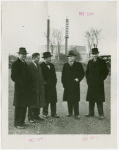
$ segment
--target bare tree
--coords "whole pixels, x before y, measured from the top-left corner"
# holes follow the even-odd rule
[[[59,30],[58,29],[54,29],[52,30],[51,31],[51,35],[49,41],[52,55],[53,53],[55,48],[57,48],[57,52],[58,60],[60,55],[61,46],[63,43],[63,29]],[[46,33],[45,36],[47,37]]]
[[[51,54],[53,54],[53,52],[56,46],[55,39],[53,35],[50,40],[49,38],[49,42],[51,50]],[[46,37],[47,39],[47,37],[46,33],[44,33]]]
[[[90,59],[90,53],[92,48],[94,48],[98,47],[98,43],[100,39],[99,37],[100,35],[101,30],[94,29],[90,29],[92,30],[86,32],[85,35],[85,36],[87,40],[88,45],[89,57]]]

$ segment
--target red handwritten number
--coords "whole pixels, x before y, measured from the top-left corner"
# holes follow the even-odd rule
[[[82,15],[82,12],[79,12],[79,15]]]
[[[34,142],[34,139],[29,139],[29,142]]]
[[[97,137],[95,136],[91,136],[90,139],[91,140],[97,139]]]
[[[94,14],[92,13],[87,13],[87,16],[92,16]]]
[[[95,138],[93,136],[89,138],[92,140]]]
[[[37,138],[37,141],[43,140],[43,138]]]
[[[90,135],[89,140],[92,140],[97,139],[97,136],[91,136]],[[83,140],[86,141],[88,140],[88,137],[83,137]]]
[[[84,12],[79,12],[79,15],[84,16]]]
[[[88,137],[84,137],[83,140],[86,141],[88,140]]]

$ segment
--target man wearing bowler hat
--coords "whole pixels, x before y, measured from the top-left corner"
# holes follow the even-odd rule
[[[103,102],[105,102],[105,98],[104,85],[104,81],[106,78],[108,74],[108,69],[106,65],[106,62],[102,59],[98,57],[99,53],[98,48],[93,48],[91,53],[92,57],[92,60],[89,60],[87,67],[86,73],[86,77],[88,86],[87,97],[86,96],[86,101],[89,101],[89,114],[86,115],[86,117],[90,117],[94,116],[94,111],[95,103],[97,103],[97,106],[99,115],[99,119],[103,119],[104,117],[103,106]]]
[[[28,71],[28,67],[26,62],[25,61],[27,54],[28,54],[25,48],[24,47],[20,47],[22,48],[19,48],[19,53],[18,51],[19,57],[12,65],[11,74],[11,78],[15,83],[14,100],[13,105],[15,106],[14,125],[17,128],[21,129],[25,128],[24,125],[25,125],[25,121],[27,106],[29,106],[35,104],[31,102],[28,97],[29,93],[29,83],[28,78],[29,80]]]
[[[51,116],[55,118],[59,118],[60,117],[56,114],[56,110],[57,96],[56,87],[57,81],[55,69],[54,65],[51,63],[51,59],[52,55],[51,56],[50,52],[44,52],[43,54],[44,62],[43,62],[40,64],[41,66],[42,71],[45,82],[45,99],[46,105],[43,110],[44,117],[47,117],[48,115],[48,108],[50,103],[51,111]]]
[[[68,56],[67,55],[68,59],[68,62],[64,64],[62,72],[62,76],[61,79],[64,89],[63,101],[67,101],[68,109],[68,113],[67,117],[71,117],[73,114],[73,108],[74,110],[75,118],[78,119],[80,119],[79,113],[79,109],[80,93],[80,83],[84,76],[84,71],[82,66],[80,62],[76,62],[75,60],[75,56],[76,56],[73,50],[70,50]]]

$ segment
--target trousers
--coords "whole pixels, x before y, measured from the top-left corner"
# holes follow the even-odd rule
[[[73,114],[73,110],[74,108],[74,112],[75,116],[79,115],[79,102],[67,102],[68,108],[68,112],[71,116]]]
[[[104,115],[103,106],[103,102],[99,102],[99,103],[96,102],[97,103],[97,107],[99,116],[103,116]],[[90,102],[89,103],[89,115],[94,116],[94,112],[95,102]]]
[[[37,118],[38,118],[38,117],[40,113],[40,108],[36,108],[28,107],[28,118],[29,120],[33,120]]]
[[[15,108],[14,112],[15,110],[14,115],[14,126],[22,126],[25,122],[26,115],[27,107],[16,107],[15,105]]]
[[[43,115],[48,115],[48,110],[49,104],[50,104],[51,114],[51,116],[56,115],[56,103],[51,103],[46,103],[46,105],[43,109]]]

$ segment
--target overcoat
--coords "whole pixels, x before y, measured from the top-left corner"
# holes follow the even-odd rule
[[[35,66],[36,65],[32,62],[28,64],[29,72],[30,79],[29,82],[29,98],[32,102],[33,100],[35,104],[36,101],[36,104],[31,107],[34,108],[38,108],[42,107],[41,108],[45,106],[45,101],[44,86],[44,82],[42,72],[40,65],[41,64],[39,64]]]
[[[17,107],[25,107],[33,105],[33,102],[30,101],[28,97],[29,93],[29,81],[28,66],[26,62],[25,63],[23,62],[18,58],[12,65],[11,72],[11,78],[15,83],[14,94],[14,98],[13,105]]]
[[[83,79],[84,75],[84,71],[82,66],[81,63],[74,61],[73,65],[71,66],[70,67],[69,63],[65,63],[63,67],[61,80],[64,88],[63,101],[67,101],[74,102],[80,101],[80,81]],[[77,83],[75,80],[77,77],[79,81]]]
[[[57,101],[57,96],[56,85],[57,81],[55,69],[54,65],[51,63],[49,64],[50,68],[49,70],[49,67],[45,64],[47,63],[43,62],[40,64],[42,71],[45,83],[45,99],[46,103],[56,103]]]
[[[92,102],[105,102],[105,98],[104,85],[104,81],[106,78],[108,74],[108,69],[105,61],[102,59],[98,57],[95,63],[94,64],[93,60],[90,60],[88,63],[86,71],[86,76],[88,87],[87,95],[86,100]]]

